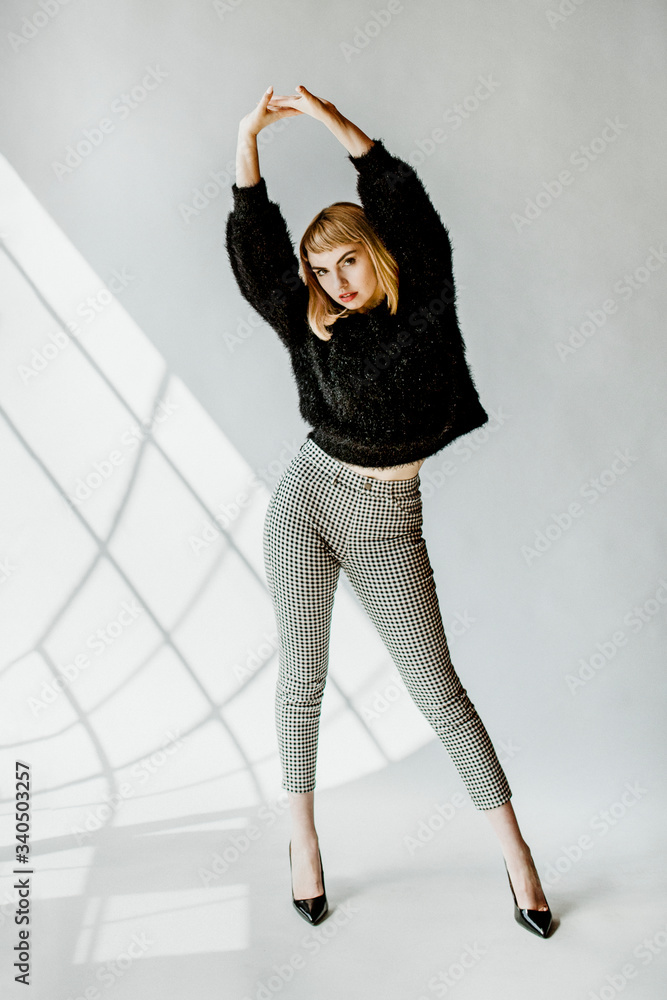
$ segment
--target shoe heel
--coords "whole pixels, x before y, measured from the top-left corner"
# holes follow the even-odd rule
[[[547,937],[551,928],[552,920],[552,914],[550,908],[543,910],[519,909],[517,902],[516,897],[509,874],[506,863],[504,864],[514,903],[514,916],[516,921],[523,927],[540,937],[545,938]]]
[[[323,887],[323,892],[321,895],[307,899],[295,899],[292,889],[292,902],[294,907],[302,918],[312,925],[319,923],[325,917],[328,912],[328,907],[321,854],[318,847],[318,852],[320,863],[321,879]],[[290,876],[292,872],[291,847],[291,840],[289,844]]]

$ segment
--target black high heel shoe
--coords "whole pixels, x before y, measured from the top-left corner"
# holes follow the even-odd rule
[[[552,922],[552,914],[549,908],[545,910],[519,909],[514,891],[507,867],[505,862],[505,866],[514,902],[514,912],[515,920],[521,925],[533,933],[543,938],[547,938]]]
[[[318,848],[320,863],[322,885],[324,890],[321,895],[307,899],[295,899],[292,891],[292,899],[293,905],[299,914],[310,924],[314,925],[321,921],[328,912],[328,908],[321,855]],[[291,847],[291,840],[289,844],[290,874],[292,874]]]

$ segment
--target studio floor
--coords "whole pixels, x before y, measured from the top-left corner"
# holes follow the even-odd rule
[[[438,770],[443,764],[443,749],[434,741],[406,759],[358,781],[318,793],[316,810],[330,911],[318,928],[310,928],[291,907],[288,853],[289,821],[283,798],[243,814],[206,816],[101,830],[80,849],[92,852],[84,890],[75,891],[77,868],[69,851],[59,858],[57,844],[41,844],[40,868],[59,867],[64,877],[60,895],[42,904],[34,934],[42,953],[37,970],[60,970],[49,983],[34,981],[33,996],[55,998],[181,1000],[185,997],[266,1000],[275,996],[303,1000],[349,997],[412,1000],[429,997],[610,1000],[618,994],[645,999],[664,997],[667,916],[664,871],[660,852],[637,851],[637,827],[630,815],[603,834],[600,822],[582,843],[557,823],[561,807],[549,809],[548,801],[513,803],[533,852],[555,919],[549,939],[542,940],[517,925],[501,855],[489,823],[473,807],[449,767],[445,793],[438,796]]]

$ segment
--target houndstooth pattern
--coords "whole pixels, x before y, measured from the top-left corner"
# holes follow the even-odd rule
[[[285,789],[294,793],[314,790],[321,703],[327,676],[332,609],[341,567],[388,650],[410,694],[446,748],[476,808],[489,809],[509,801],[512,792],[488,734],[452,665],[437,597],[433,573],[422,532],[422,503],[419,474],[409,480],[383,481],[354,472],[327,454],[308,436],[277,484],[266,511],[263,539],[266,578],[274,608],[279,640],[279,666],[275,703],[276,725]]]

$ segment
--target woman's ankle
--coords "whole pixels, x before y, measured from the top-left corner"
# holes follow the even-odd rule
[[[511,863],[529,863],[533,861],[531,851],[529,845],[523,841],[513,844],[504,854],[505,860]]]

